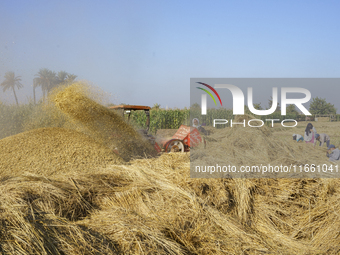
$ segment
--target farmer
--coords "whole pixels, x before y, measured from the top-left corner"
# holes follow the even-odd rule
[[[297,142],[302,141],[304,141],[304,139],[302,135],[297,134],[293,134],[293,140],[296,140]]]
[[[317,133],[316,130],[311,123],[308,123],[308,124],[305,130],[304,139],[307,142],[305,143],[310,143],[314,144],[314,141],[316,133]]]
[[[337,148],[332,144],[328,147],[328,150],[326,155],[329,159],[329,161],[339,161],[340,159],[340,150]]]
[[[198,129],[198,131],[203,133],[204,135],[208,135],[208,132],[199,124],[199,120],[196,118],[194,118],[192,122],[193,122],[193,125],[192,126]]]
[[[201,125],[200,126],[198,118],[194,118],[192,122],[194,124],[192,126],[196,128],[199,128]]]
[[[314,147],[316,144],[318,140],[320,142],[320,146],[323,146],[325,142],[328,148],[330,143],[330,138],[327,134],[323,133],[320,134],[316,134],[315,136]]]

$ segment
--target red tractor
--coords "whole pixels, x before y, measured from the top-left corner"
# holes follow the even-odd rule
[[[166,139],[162,137],[157,137],[157,142],[155,137],[149,133],[150,123],[150,107],[146,106],[132,105],[118,105],[109,107],[110,109],[123,111],[122,112],[123,117],[127,115],[127,120],[129,123],[130,119],[131,111],[139,110],[143,110],[146,115],[146,124],[145,122],[146,129],[142,129],[138,130],[142,135],[152,143],[155,149],[159,152],[186,152],[190,151],[190,147],[194,147],[198,145],[203,142],[205,145],[205,140],[201,137],[200,133],[197,128],[191,127],[182,124],[176,132],[170,139]]]

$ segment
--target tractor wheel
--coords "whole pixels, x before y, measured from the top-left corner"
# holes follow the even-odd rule
[[[165,152],[178,152],[183,153],[184,151],[184,145],[182,141],[178,140],[173,140],[171,141],[170,141],[167,147],[167,151]]]

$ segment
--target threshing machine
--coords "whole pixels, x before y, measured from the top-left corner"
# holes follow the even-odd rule
[[[123,117],[127,114],[127,120],[129,123],[130,119],[131,111],[139,110],[143,110],[146,115],[146,122],[145,124],[146,128],[138,130],[145,138],[149,140],[152,145],[153,145],[157,152],[186,152],[190,151],[190,147],[194,147],[198,145],[203,142],[205,145],[205,140],[201,135],[197,128],[184,125],[181,125],[174,135],[169,139],[157,139],[157,143],[155,137],[149,133],[150,123],[150,107],[146,106],[132,105],[118,105],[109,107],[110,109],[117,110],[121,110]]]

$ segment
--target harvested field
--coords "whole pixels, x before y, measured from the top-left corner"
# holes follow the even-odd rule
[[[191,150],[191,160],[198,165],[230,165],[235,166],[239,169],[242,166],[258,166],[269,163],[275,166],[285,165],[300,166],[315,164],[316,165],[331,164],[326,156],[327,147],[313,146],[304,142],[297,142],[293,140],[292,134],[296,133],[304,135],[304,127],[286,128],[278,127],[272,128],[265,126],[257,128],[248,128],[241,125],[231,128],[210,130],[212,135],[205,137],[208,143],[206,150],[202,147]],[[284,174],[268,174],[268,177],[315,177],[310,173],[303,176],[292,172],[290,175]],[[334,144],[339,146],[336,128],[330,135]],[[327,129],[320,125],[317,128],[318,132],[325,132],[329,133],[329,128]],[[199,177],[211,177],[210,173],[202,174],[200,173]],[[333,174],[324,173],[322,177],[335,176]],[[254,174],[254,178],[263,177],[262,173],[258,175]],[[221,173],[220,177],[228,177],[228,175]]]
[[[140,158],[139,150],[127,150],[128,156],[125,160],[113,153],[104,138],[113,130],[117,130],[114,139],[125,138],[116,145],[124,147],[124,141],[129,144],[130,140],[124,137],[125,123],[73,88],[65,90],[55,99],[61,109],[74,123],[68,126],[79,130],[54,127],[36,129],[0,140],[0,253],[5,254],[187,254],[329,254],[339,254],[340,200],[340,179],[295,178],[268,179],[190,178],[190,153],[171,153],[151,158]],[[328,162],[324,154],[325,148],[314,148],[304,143],[292,142],[292,133],[303,133],[304,123],[295,128],[286,130],[279,127],[271,129],[228,128],[218,130],[210,128],[211,134],[207,139],[207,152],[218,156],[216,148],[225,150],[228,154],[227,160],[234,164],[254,163],[289,162],[302,164],[314,162]],[[327,133],[338,147],[339,123],[316,124],[317,131]],[[238,157],[242,152],[246,157]]]

